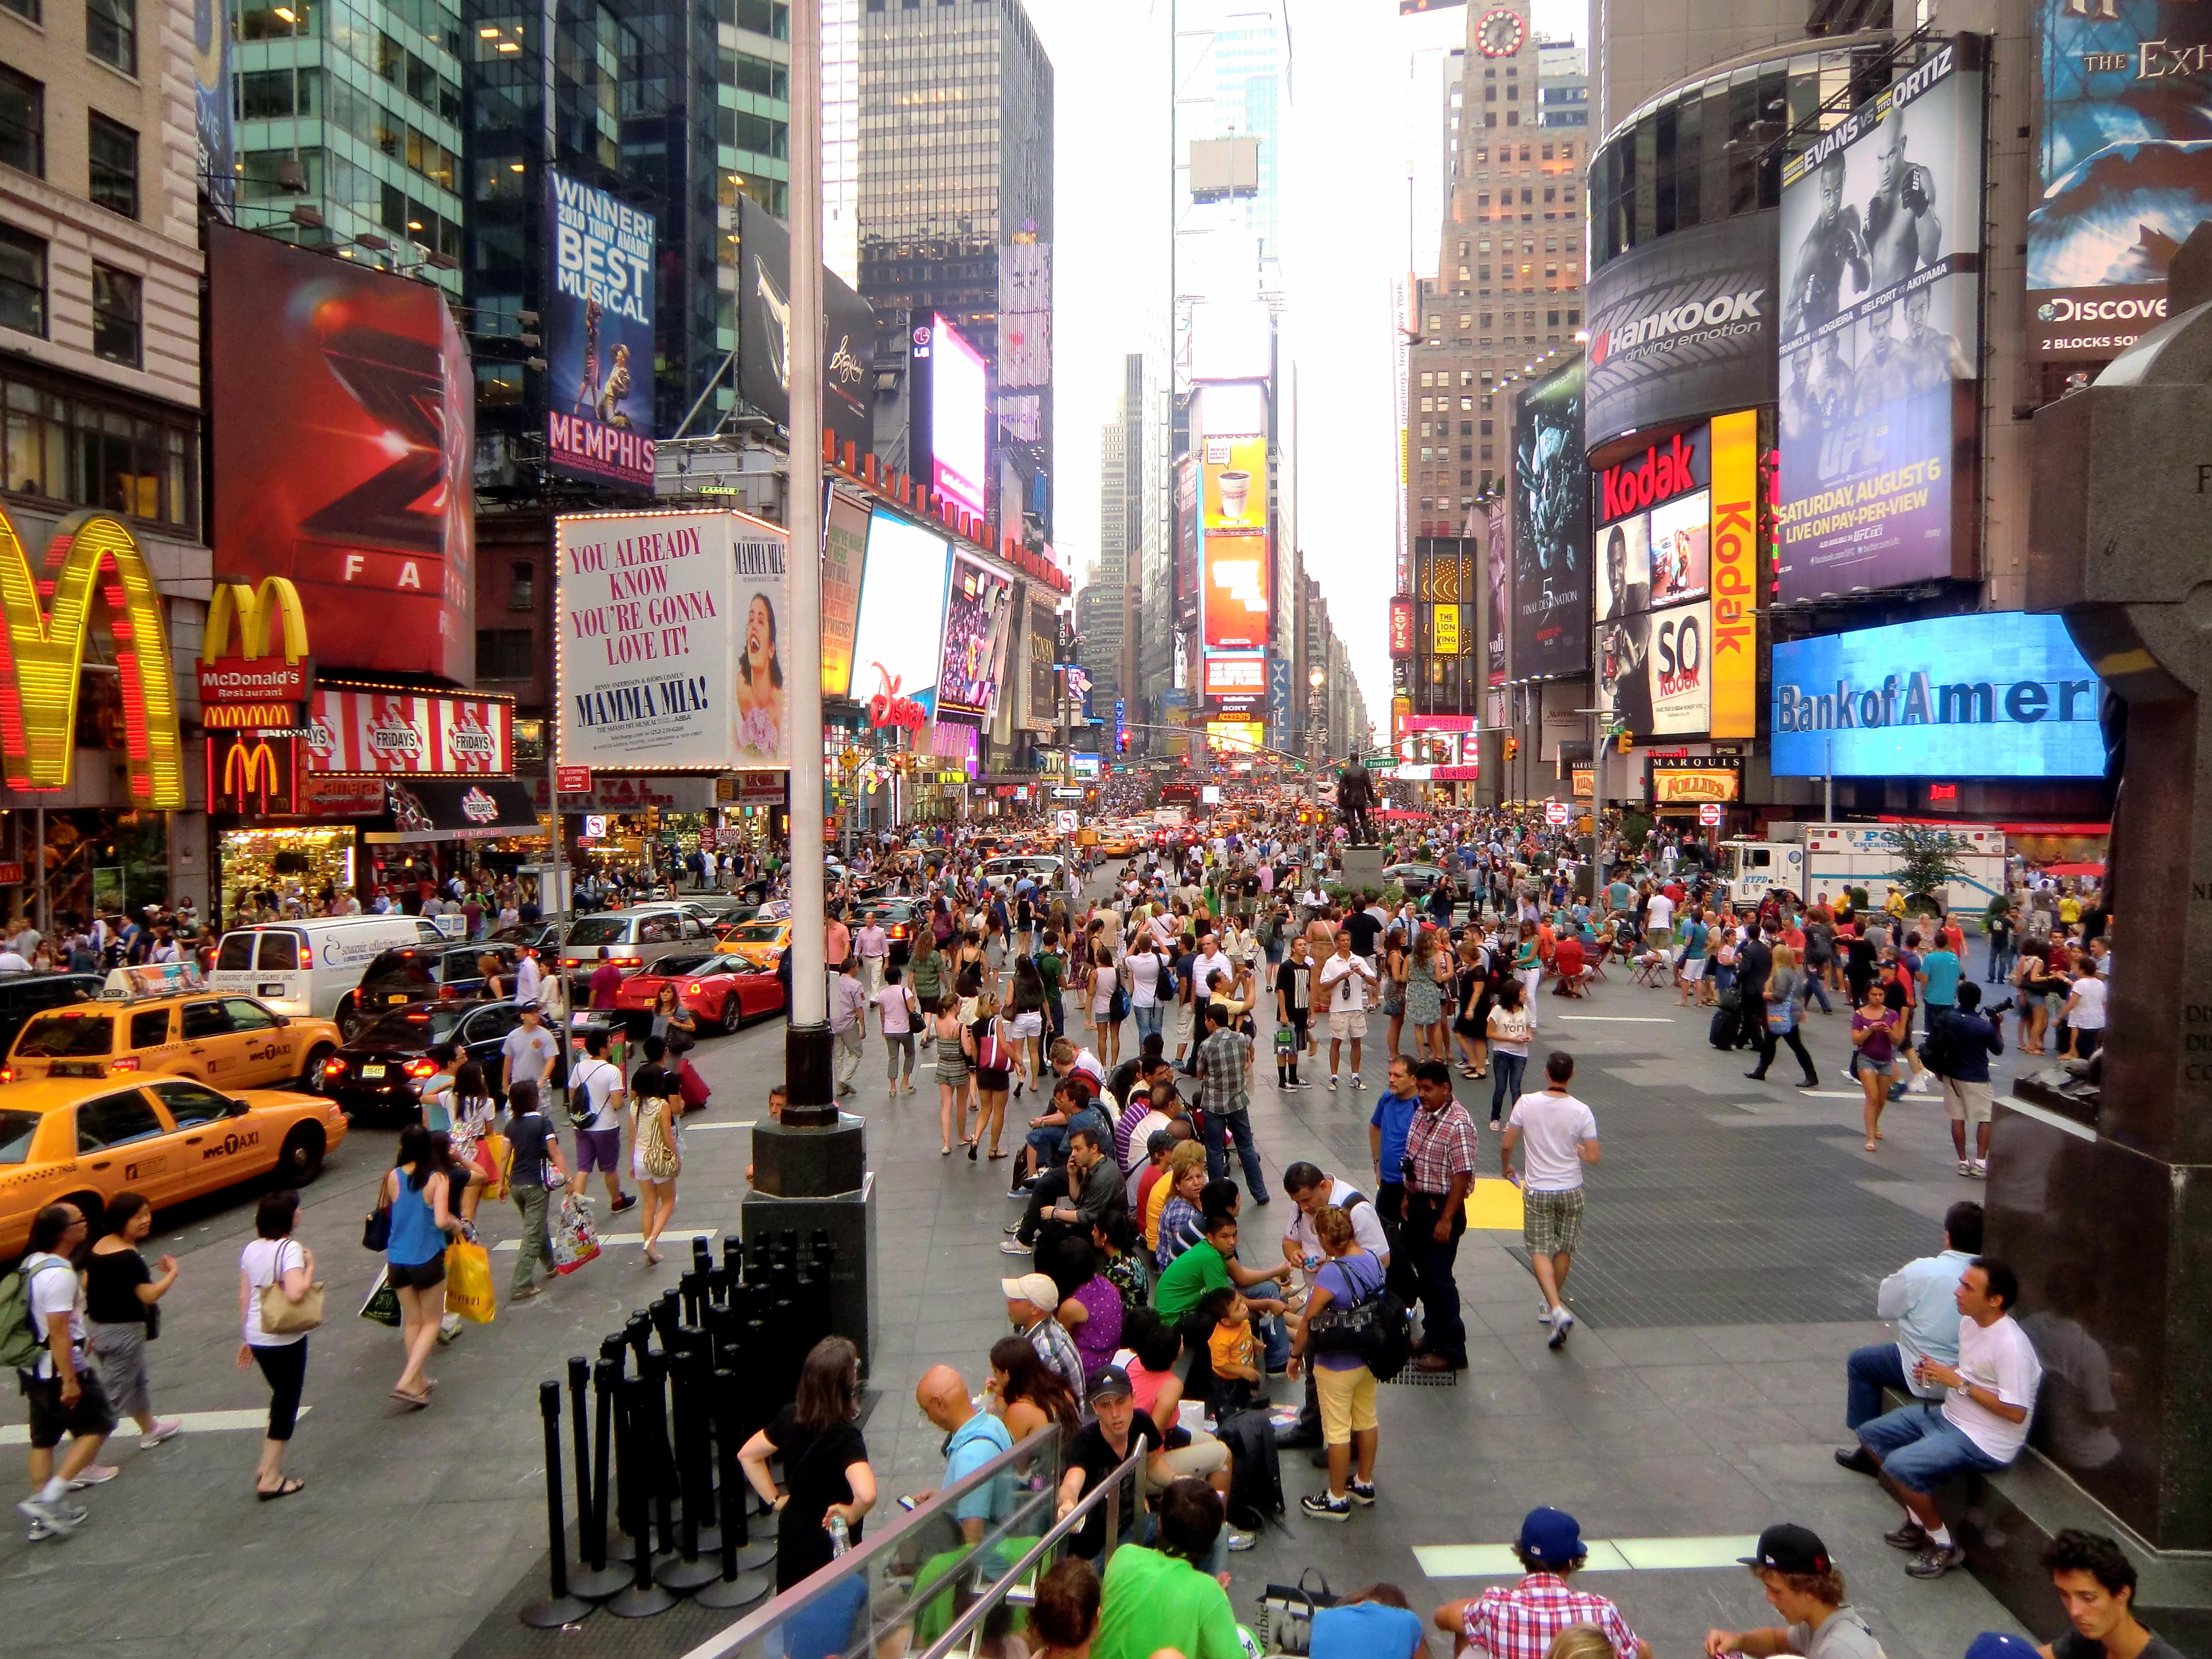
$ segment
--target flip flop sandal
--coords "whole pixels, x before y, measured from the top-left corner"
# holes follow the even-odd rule
[[[425,1408],[431,1402],[428,1392],[419,1395],[395,1388],[389,1391],[391,1397],[399,1401],[412,1409],[418,1410]]]
[[[304,1488],[304,1480],[287,1477],[277,1488],[266,1490],[256,1488],[256,1495],[258,1501],[264,1502],[273,1501],[295,1494]]]

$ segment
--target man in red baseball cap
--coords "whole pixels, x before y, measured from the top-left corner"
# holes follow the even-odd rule
[[[1739,1654],[1758,1659],[1774,1655],[1803,1655],[1805,1659],[1883,1659],[1883,1650],[1862,1616],[1848,1605],[1844,1579],[1821,1540],[1808,1528],[1785,1522],[1767,1528],[1760,1535],[1754,1555],[1739,1559],[1764,1585],[1767,1602],[1787,1621],[1786,1626],[1740,1631],[1711,1630],[1705,1644],[1709,1659]]]

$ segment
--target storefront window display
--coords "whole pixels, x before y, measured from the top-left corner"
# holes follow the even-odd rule
[[[116,914],[173,900],[167,838],[162,813],[91,809],[51,811],[46,814],[44,853],[47,869],[47,903],[54,918]],[[27,915],[33,907],[39,848],[34,813],[18,809],[3,815],[10,821],[0,842],[7,860],[21,864],[27,873],[16,897]]]
[[[218,886],[222,920],[227,922],[270,908],[283,915],[325,914],[333,895],[342,900],[355,892],[357,860],[356,832],[351,826],[301,826],[228,830],[219,838]]]

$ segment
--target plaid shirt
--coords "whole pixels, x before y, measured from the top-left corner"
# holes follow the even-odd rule
[[[1619,1659],[1636,1659],[1638,1639],[1613,1602],[1601,1595],[1573,1590],[1557,1574],[1532,1572],[1511,1589],[1487,1589],[1468,1608],[1462,1630],[1466,1639],[1495,1659],[1545,1659],[1554,1637],[1575,1625],[1592,1625],[1604,1633]]]
[[[1046,1366],[1058,1374],[1079,1400],[1084,1397],[1085,1373],[1080,1352],[1071,1335],[1055,1317],[1041,1321],[1025,1334],[1035,1353]]]
[[[1196,1052],[1196,1070],[1200,1081],[1200,1108],[1212,1115],[1246,1111],[1249,1104],[1249,1087],[1252,1051],[1251,1040],[1232,1028],[1221,1026],[1207,1037]]]
[[[1407,1132],[1407,1156],[1413,1166],[1407,1183],[1414,1191],[1440,1196],[1449,1192],[1453,1176],[1464,1173],[1472,1178],[1475,1167],[1476,1132],[1472,1120],[1455,1099],[1435,1113],[1418,1107]],[[1495,1655],[1493,1659],[1507,1659],[1504,1655]]]

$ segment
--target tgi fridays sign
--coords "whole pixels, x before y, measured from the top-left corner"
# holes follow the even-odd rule
[[[309,771],[325,774],[506,775],[513,768],[513,704],[505,699],[471,698],[323,687],[313,692],[308,726]]]

